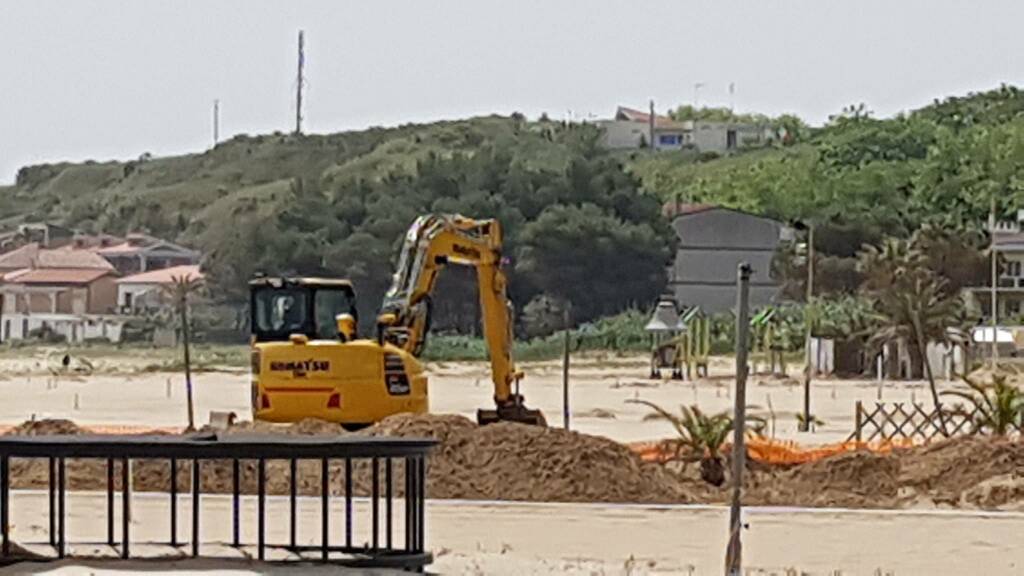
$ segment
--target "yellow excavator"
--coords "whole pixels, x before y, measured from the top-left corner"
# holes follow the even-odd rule
[[[440,271],[448,265],[474,266],[478,282],[484,334],[489,353],[495,408],[478,410],[478,423],[505,421],[547,425],[541,411],[528,409],[518,389],[522,374],[515,369],[512,354],[512,323],[501,256],[502,236],[500,224],[494,220],[476,220],[457,215],[430,215],[417,218],[406,234],[397,269],[378,315],[375,338],[358,337],[354,287],[346,279],[259,277],[250,282],[252,339],[252,406],[254,419],[278,422],[295,422],[309,417],[338,422],[350,428],[366,426],[398,412],[424,413],[429,411],[427,376],[417,357],[422,353],[430,329],[431,297]]]

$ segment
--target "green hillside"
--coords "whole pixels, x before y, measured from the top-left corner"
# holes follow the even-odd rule
[[[513,299],[521,308],[533,301],[572,300],[580,320],[619,311],[636,302],[647,303],[662,288],[665,263],[670,253],[671,234],[658,217],[659,202],[653,195],[642,194],[619,160],[597,146],[598,132],[592,127],[493,116],[466,120],[326,135],[288,135],[238,136],[200,154],[122,162],[37,165],[20,170],[15,186],[0,189],[4,227],[25,221],[56,221],[84,231],[120,234],[137,229],[190,245],[204,252],[215,296],[225,301],[244,302],[245,282],[256,272],[334,274],[352,278],[360,289],[365,312],[373,312],[390,278],[393,257],[406,229],[417,216],[431,212],[459,212],[475,217],[498,217],[506,227],[506,252],[513,262]],[[477,323],[471,282],[445,279],[449,283],[436,306],[455,326],[470,329]],[[589,295],[575,291],[586,285]]]
[[[1024,204],[1024,91],[1005,85],[992,91],[937,101],[921,109],[889,119],[875,118],[863,105],[850,107],[833,117],[824,127],[809,131],[794,144],[705,161],[692,156],[684,160],[664,154],[639,156],[630,169],[643,182],[644,188],[666,201],[717,203],[792,222],[814,225],[818,233],[814,244],[824,259],[823,289],[854,292],[861,281],[854,269],[857,255],[865,245],[879,245],[887,238],[907,238],[923,228],[957,236],[969,247],[980,248],[984,245],[983,230],[993,200],[1000,218],[1012,218]],[[795,268],[781,271],[799,282],[803,273]],[[802,287],[797,286],[791,294],[801,294]]]
[[[953,236],[942,241],[974,252],[985,243],[979,232],[993,198],[1001,215],[1011,215],[1024,204],[1024,93],[1011,86],[987,92],[946,99],[905,115],[879,120],[862,106],[846,108],[821,128],[810,129],[792,116],[775,120],[788,134],[784,145],[741,151],[725,156],[691,151],[611,153],[601,149],[596,127],[498,116],[324,135],[241,135],[199,154],[121,162],[37,165],[20,170],[15,186],[0,187],[0,227],[27,221],[55,221],[86,231],[115,233],[142,230],[201,249],[216,299],[244,303],[245,282],[254,272],[331,274],[353,278],[361,290],[365,319],[372,313],[389,280],[394,257],[405,229],[418,214],[455,211],[478,217],[498,217],[505,226],[514,303],[531,317],[570,301],[578,321],[648,305],[664,287],[664,267],[672,254],[673,236],[659,209],[662,202],[712,202],[780,219],[815,225],[822,292],[858,292],[864,279],[856,265],[865,245],[880,246],[888,239],[907,239],[924,229]],[[452,272],[436,304],[442,326],[474,331],[478,319],[473,286],[464,273]],[[780,254],[778,272],[795,296],[801,293],[802,264],[793,252]],[[721,110],[688,110],[683,107],[672,113],[688,117],[731,114]],[[968,266],[954,284],[963,285],[974,271]]]

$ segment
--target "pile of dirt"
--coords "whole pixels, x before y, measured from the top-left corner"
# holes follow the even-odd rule
[[[374,436],[427,437],[440,441],[428,463],[428,493],[434,498],[606,502],[691,502],[707,500],[703,484],[679,477],[659,465],[644,463],[626,447],[607,439],[558,429],[503,423],[482,427],[461,416],[395,415],[359,433]],[[132,464],[133,488],[137,491],[168,491],[170,484],[170,467],[167,461],[138,460]],[[106,487],[106,462],[69,459],[66,466],[70,489],[99,490]],[[316,435],[346,434],[338,425],[310,420],[287,426],[245,423],[232,428],[227,434],[261,432]],[[12,482],[15,488],[43,488],[49,478],[46,460],[12,460]],[[200,470],[202,491],[223,494],[232,490],[233,477],[231,461],[204,461]],[[298,462],[298,493],[310,495],[321,494],[321,466],[319,461]],[[289,462],[267,461],[267,491],[271,494],[287,494],[290,488]],[[360,496],[371,493],[371,463],[365,460],[353,461],[353,492]],[[245,459],[240,466],[240,485],[244,493],[254,493],[257,481],[257,462]],[[344,461],[331,460],[331,494],[344,495]],[[178,490],[190,490],[190,462],[180,462],[177,473]],[[35,433],[59,433],[70,429],[65,425],[35,423]],[[404,475],[403,461],[394,461],[395,479]],[[120,464],[115,462],[115,489],[120,490]],[[395,481],[395,494],[402,495],[402,482]]]
[[[59,435],[78,435],[86,432],[73,422],[66,419],[43,419],[41,420],[30,420],[16,426],[9,430],[5,435],[36,436]]]
[[[919,494],[926,494],[935,504],[956,506],[962,503],[964,493],[978,486],[985,481],[1005,474],[1024,471],[1024,441],[982,436],[968,436],[940,442],[927,446],[908,450],[901,455],[900,486],[910,489]]]
[[[459,415],[395,415],[358,433],[363,435],[432,438],[439,441],[428,462],[428,493],[432,498],[580,502],[721,503],[728,497],[727,487],[714,488],[699,480],[696,465],[644,463],[631,449],[608,439],[559,429],[500,423],[482,427]],[[885,508],[927,505],[1008,509],[1024,508],[1024,441],[983,437],[961,437],[929,446],[878,454],[864,450],[839,454],[804,464],[782,466],[749,461],[746,504],[866,508]],[[267,433],[313,435],[350,434],[334,424],[309,419],[292,425],[242,423],[223,433]],[[100,460],[67,460],[68,486],[80,490],[103,490],[106,484],[106,463]],[[168,491],[171,479],[168,461],[133,461],[133,487],[139,491]],[[14,488],[44,488],[48,480],[48,466],[44,459],[13,459],[11,465]],[[203,492],[224,493],[232,490],[233,477],[231,461],[205,461],[200,473]],[[67,420],[44,420],[20,424],[12,434],[78,434],[82,430]],[[317,461],[298,462],[298,492],[307,495],[321,494],[321,464]],[[267,489],[270,494],[287,494],[291,487],[288,461],[267,460]],[[371,463],[365,459],[353,461],[353,492],[359,496],[371,493]],[[240,464],[240,482],[243,493],[255,493],[257,483],[257,462],[243,459]],[[344,495],[344,461],[331,460],[331,495]],[[190,462],[180,462],[176,481],[180,491],[190,490]],[[402,496],[404,463],[394,461],[395,495]],[[120,464],[115,462],[115,485],[120,490]]]
[[[1024,511],[1024,469],[1023,471],[998,476],[987,479],[962,493],[961,504],[986,509],[999,509]]]
[[[782,470],[764,466],[762,474],[754,473],[747,502],[765,505],[782,505],[820,507],[889,508],[896,505],[899,490],[898,483],[900,464],[898,457],[863,451],[840,454]]]
[[[499,423],[481,427],[466,418],[456,416],[398,415],[386,419],[369,430],[369,434],[436,438],[441,442],[430,458],[428,470],[428,492],[432,497],[443,498],[584,502],[692,502],[697,500],[700,486],[683,482],[660,466],[643,463],[629,448],[608,439],[560,429],[509,423]]]

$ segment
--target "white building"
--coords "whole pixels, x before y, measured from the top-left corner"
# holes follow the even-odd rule
[[[656,150],[675,150],[691,148],[701,152],[712,152],[723,153],[744,147],[765,145],[776,138],[775,132],[769,126],[729,122],[699,121],[676,121],[668,117],[656,115],[652,127],[650,113],[620,106],[612,120],[600,120],[594,123],[604,131],[604,145],[611,149],[635,149],[650,147]]]
[[[124,277],[117,280],[117,308],[124,313],[130,313],[146,309],[160,308],[169,304],[166,291],[177,279],[185,278],[189,279],[202,280],[204,276],[201,272],[198,265],[185,265],[160,269]]]

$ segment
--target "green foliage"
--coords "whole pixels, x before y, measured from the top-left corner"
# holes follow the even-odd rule
[[[510,296],[518,309],[540,295],[572,302],[575,323],[651,301],[662,287],[674,235],[660,216],[660,200],[638,190],[638,184],[617,158],[600,148],[597,127],[494,117],[327,135],[239,136],[201,154],[118,163],[41,165],[22,169],[15,187],[0,189],[0,205],[11,220],[46,219],[114,234],[140,229],[202,250],[211,294],[217,300],[244,306],[248,281],[254,273],[331,275],[352,278],[360,294],[360,318],[370,324],[389,281],[395,255],[407,228],[419,214],[455,211],[474,218],[498,218],[505,230],[505,254],[509,262]],[[442,275],[435,303],[437,326],[470,333],[478,329],[479,316],[472,276],[454,271]]]
[[[814,298],[806,309],[810,315],[815,334],[819,336],[845,339],[846,338],[865,337],[874,333],[878,323],[878,317],[874,309],[874,302],[866,297],[854,295],[846,295],[827,299],[821,298]]]
[[[681,105],[669,112],[669,117],[677,121],[695,121],[724,122],[742,124],[755,124],[775,129],[783,136],[785,143],[790,144],[806,138],[810,133],[808,125],[795,115],[785,114],[773,118],[762,114],[742,113],[737,113],[727,107],[703,107],[697,108],[691,105]]]
[[[943,395],[956,397],[968,401],[976,412],[975,424],[980,431],[1000,436],[1004,436],[1014,431],[1024,432],[1024,390],[1011,383],[1005,374],[994,373],[991,383],[986,383],[964,376],[963,381],[972,389],[970,393],[957,390],[943,391]]]
[[[962,303],[957,296],[949,292],[947,281],[934,272],[928,263],[928,258],[912,240],[888,239],[880,247],[868,246],[861,255],[859,265],[865,279],[861,289],[873,302],[878,324],[870,339],[873,344],[905,342],[910,355],[913,376],[919,377],[923,371],[927,375],[935,404],[939,404],[934,378],[925,359],[926,346],[930,342],[946,343],[950,341],[948,328],[965,325]]]
[[[985,242],[977,233],[988,218],[989,205],[994,197],[999,216],[1010,217],[1024,202],[1024,93],[1014,87],[1005,86],[988,92],[951,98],[891,119],[875,119],[864,105],[851,106],[832,118],[824,128],[813,131],[796,146],[760,150],[704,163],[658,155],[638,155],[631,167],[646,188],[666,201],[715,203],[783,220],[814,224],[819,271],[818,293],[854,293],[861,282],[851,260],[865,243],[877,246],[887,237],[907,238],[923,227],[940,230],[973,251]],[[783,278],[798,284],[807,274],[801,266],[779,266]],[[946,290],[954,290],[966,280],[948,265],[938,272],[949,282]],[[799,285],[793,284],[787,295],[800,298]],[[973,261],[961,270],[973,274]]]
[[[631,308],[618,314],[600,318],[593,322],[580,325],[570,331],[570,344],[573,352],[602,351],[625,352],[648,352],[651,344],[650,335],[643,328],[649,318],[650,312]],[[482,338],[455,334],[439,334],[429,338],[423,355],[425,359],[443,361],[468,360],[487,360],[486,344]],[[524,361],[547,360],[561,357],[564,346],[564,332],[559,330],[545,335],[517,341],[515,345],[514,358]]]

